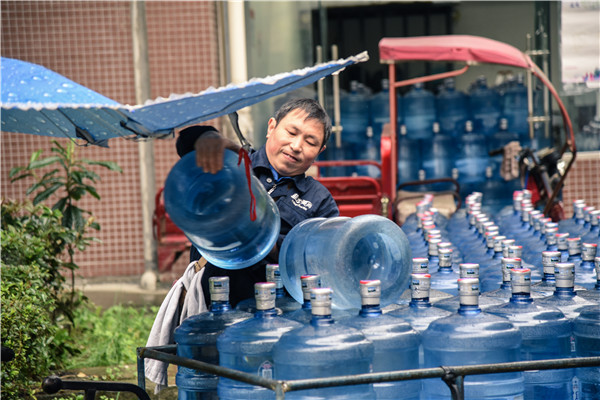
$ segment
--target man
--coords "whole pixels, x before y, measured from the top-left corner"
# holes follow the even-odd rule
[[[201,280],[206,303],[210,303],[208,280],[211,276],[230,276],[230,301],[233,307],[240,301],[254,296],[253,283],[265,281],[265,264],[278,262],[279,249],[287,233],[298,223],[309,218],[339,216],[339,210],[333,198],[326,188],[311,177],[306,177],[305,172],[324,149],[331,134],[331,121],[319,103],[311,99],[294,99],[285,103],[268,122],[266,144],[257,151],[252,150],[250,156],[253,171],[278,206],[281,218],[281,228],[279,237],[273,249],[265,259],[255,265],[239,270],[227,270],[208,264]],[[192,126],[181,131],[177,141],[177,152],[181,157],[191,151],[196,150],[196,163],[206,172],[216,174],[223,166],[223,154],[225,150],[239,152],[241,145],[220,135],[212,126]],[[201,254],[192,246],[190,261],[199,259]]]

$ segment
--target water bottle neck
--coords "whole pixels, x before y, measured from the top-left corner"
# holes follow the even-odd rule
[[[459,314],[462,315],[469,316],[473,315],[477,315],[481,313],[481,310],[478,305],[466,305],[460,304],[458,311]]]
[[[286,297],[286,295],[283,287],[281,288],[276,288],[276,298],[282,298]]]
[[[432,307],[432,305],[429,300],[429,296],[425,298],[420,298],[418,299],[414,298],[410,300],[409,306],[415,308],[427,308]]]
[[[231,310],[230,302],[226,301],[212,301],[210,311],[213,313],[221,313],[226,312]]]
[[[500,289],[508,290],[512,290],[512,286],[511,281],[503,281],[500,286]]]
[[[302,309],[310,310],[312,309],[311,302],[310,300],[304,300],[303,304],[302,305]]]
[[[253,317],[261,319],[270,318],[277,316],[277,311],[274,307],[270,309],[264,310],[256,310]]]
[[[560,298],[571,298],[575,296],[576,294],[573,287],[567,287],[569,288],[561,287],[556,287],[554,292],[554,296]]]
[[[513,293],[510,299],[511,304],[512,303],[519,304],[530,304],[534,301],[531,297],[530,293]]]
[[[549,244],[546,249],[548,251],[557,251],[558,249],[557,245],[555,244]]]
[[[502,250],[498,251],[494,251],[493,258],[494,259],[499,259],[503,258]]]
[[[570,254],[567,260],[567,262],[577,262],[582,260],[581,254],[579,253],[575,254]]]
[[[555,275],[553,274],[548,273],[544,273],[543,278],[542,276],[542,281],[545,282],[550,282],[555,283]]]
[[[359,315],[362,317],[376,317],[383,314],[381,310],[380,305],[362,305]]]
[[[314,326],[321,326],[330,325],[334,323],[334,321],[331,315],[314,315],[313,313],[310,323]]]
[[[589,260],[582,260],[580,266],[583,269],[590,270],[594,270],[595,266],[594,262]]]

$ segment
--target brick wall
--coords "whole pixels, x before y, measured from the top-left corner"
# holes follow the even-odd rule
[[[19,59],[45,66],[83,85],[123,104],[135,104],[130,1],[96,1],[2,1],[0,5],[2,16],[2,56]],[[102,228],[95,236],[102,240],[102,244],[94,244],[76,259],[81,277],[140,275],[144,270],[138,148],[137,143],[121,139],[111,139],[109,150],[93,146],[79,148],[80,156],[92,159],[116,161],[122,168],[123,174],[98,170],[102,179],[96,186],[103,200],[88,199],[81,202],[81,207],[93,212]],[[200,92],[211,86],[220,87],[215,2],[152,1],[146,3],[151,85],[151,97],[166,96],[172,93]],[[44,148],[44,154],[49,156],[50,138],[2,132],[1,137],[1,197],[21,199],[32,181],[22,181],[12,184],[7,177],[12,166],[26,165],[32,151]],[[154,141],[156,188],[162,186],[168,172],[177,158],[173,138]],[[173,275],[177,275],[187,264],[186,254],[175,267]]]

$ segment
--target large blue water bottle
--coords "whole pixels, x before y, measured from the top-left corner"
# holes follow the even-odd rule
[[[302,327],[300,323],[278,316],[275,308],[276,288],[275,283],[269,282],[255,283],[256,311],[253,318],[229,327],[218,337],[217,344],[221,366],[256,375],[269,379],[274,379],[273,347],[283,334],[295,328]],[[275,393],[269,389],[222,377],[218,384],[219,400],[248,399],[275,399]]]
[[[418,351],[420,343],[420,334],[407,322],[383,313],[380,307],[380,288],[381,282],[377,280],[365,280],[360,282],[360,292],[362,300],[362,306],[358,315],[343,321],[342,324],[357,329],[363,333],[368,340],[372,341],[374,346],[373,367],[373,372],[384,372],[419,368],[418,357]],[[418,380],[406,381],[384,382],[373,384],[377,399],[402,400],[419,400],[421,384]]]
[[[361,300],[356,288],[362,279],[379,279],[382,283],[382,293],[381,302],[383,306],[390,304],[399,297],[406,287],[411,267],[411,250],[406,236],[400,227],[388,218],[376,215],[363,215],[356,217],[312,218],[300,222],[288,233],[280,249],[279,263],[284,286],[299,303],[303,301],[300,276],[308,274],[319,274],[323,285],[333,288],[333,303],[335,308],[346,309],[361,309]]]
[[[478,185],[485,181],[486,168],[489,162],[489,158],[486,151],[485,136],[479,131],[474,131],[472,121],[465,122],[465,130],[460,139],[460,150],[456,162],[456,166],[459,172],[459,182],[464,189],[461,191],[465,193],[470,193],[477,190]]]
[[[373,95],[370,100],[370,123],[373,128],[374,137],[376,141],[379,141],[384,125],[390,121],[390,110],[389,108],[390,104],[389,83],[389,79],[382,79],[381,84],[381,91]],[[402,97],[397,93],[396,105],[397,103],[397,126],[399,126],[403,123],[402,116]]]
[[[412,139],[430,139],[432,136],[432,128],[433,124],[436,120],[435,96],[429,90],[425,89],[422,83],[417,83],[403,96],[403,119],[407,129],[408,136]]]
[[[524,74],[519,74],[514,82],[506,90],[502,98],[502,108],[503,114],[507,119],[509,129],[525,139],[529,139],[529,124],[527,120],[528,116],[528,101],[527,88],[524,84]]]
[[[574,334],[576,353],[577,357],[600,357],[600,307],[596,306],[591,306],[582,309],[580,315],[574,320]],[[600,394],[600,367],[590,367],[586,368],[577,368],[576,375],[579,386],[579,400],[594,400],[599,398]]]
[[[381,161],[380,152],[380,142],[374,136],[373,128],[370,126],[366,129],[364,143],[358,148],[356,160],[366,160],[379,162]],[[373,178],[377,178],[381,176],[381,172],[380,168],[374,165],[358,165],[356,168],[356,172],[358,176],[367,176]]]
[[[469,106],[474,125],[474,129],[488,136],[492,135],[497,129],[498,125],[498,121],[501,115],[500,95],[494,90],[488,87],[486,76],[480,76],[476,81],[470,93],[469,102]]]
[[[578,292],[579,296],[583,297],[585,299],[590,300],[596,302],[600,305],[600,255],[594,258],[595,266],[596,282],[594,287],[587,290],[582,291]]]
[[[581,246],[581,263],[575,265],[575,284],[583,287],[589,290],[595,287],[596,281],[596,276],[594,268],[594,260],[596,256],[598,246],[594,243],[583,243]]]
[[[209,311],[192,316],[184,320],[174,333],[174,339],[177,344],[177,355],[215,365],[219,365],[219,355],[217,349],[217,338],[227,327],[250,318],[252,314],[232,309],[229,303],[229,277],[212,277],[208,279],[211,299],[211,307]],[[218,377],[201,371],[179,366],[176,375],[176,384],[178,388],[178,399],[183,400],[217,400],[217,389]]]
[[[520,351],[522,336],[519,330],[507,319],[482,312],[478,305],[479,286],[478,279],[470,278],[459,279],[460,305],[459,312],[432,322],[422,336],[425,359],[425,367],[433,367],[457,365],[471,365],[521,361]],[[522,398],[524,390],[523,374],[519,371],[510,373],[475,375],[464,377],[464,387],[465,399],[501,399],[510,400]],[[446,399],[450,397],[449,389],[441,379],[430,379],[423,386],[423,400]]]
[[[433,138],[421,141],[422,149],[422,166],[425,171],[427,179],[448,178],[452,176],[452,169],[454,168],[456,156],[458,150],[457,139],[449,134],[440,132],[439,128],[440,126],[436,121],[433,125]]]
[[[444,134],[456,137],[460,136],[464,123],[469,119],[468,100],[468,96],[455,88],[455,82],[454,78],[447,78],[444,82],[443,88],[438,94],[436,98],[436,104],[437,118],[440,124],[441,132]]]
[[[558,309],[543,307],[537,304],[530,295],[530,271],[526,269],[513,269],[510,271],[512,286],[512,295],[508,303],[498,306],[488,308],[486,312],[506,318],[510,321],[521,331],[523,339],[521,347],[521,360],[536,360],[566,358],[571,358],[571,336],[572,332],[571,323]],[[524,371],[525,389],[524,400],[554,400],[571,399],[573,395],[572,381],[574,371],[570,369],[554,369],[556,370]]]
[[[398,137],[398,183],[401,183],[418,180],[422,161],[421,148],[418,140],[412,138],[407,135],[407,129],[405,125],[400,125],[400,133]]]
[[[369,124],[369,100],[367,96],[359,91],[359,82],[354,80],[350,82],[350,92],[340,98],[340,117],[343,128],[342,135],[344,142],[355,144],[362,144],[364,140],[364,134]]]
[[[225,269],[241,269],[252,265],[263,259],[271,250],[279,236],[280,224],[280,213],[275,203],[255,176],[251,175],[251,190],[256,202],[256,218],[251,220],[251,198],[245,171],[245,163],[238,165],[238,156],[233,152],[225,150],[223,170],[215,174],[206,173],[195,163],[196,152],[189,152],[177,162],[166,179],[164,192],[165,208],[173,222],[182,230],[204,258],[212,264]]]
[[[312,318],[309,324],[284,334],[274,348],[275,378],[281,380],[322,378],[327,377],[371,373],[373,368],[374,345],[359,330],[338,324],[331,316],[331,299],[332,292],[330,288],[313,288],[311,294]],[[358,399],[370,400],[376,398],[371,383],[362,385],[332,387],[289,392],[285,397],[291,400],[325,400]]]

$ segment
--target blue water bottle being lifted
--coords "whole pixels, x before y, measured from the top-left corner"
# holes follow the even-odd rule
[[[280,215],[277,206],[258,179],[252,173],[249,183],[246,177],[245,162],[238,165],[238,155],[225,149],[223,169],[215,174],[206,173],[196,165],[196,152],[190,152],[180,159],[171,170],[166,180],[164,192],[165,208],[171,219],[184,233],[205,259],[214,265],[226,269],[241,269],[252,265],[263,259],[270,251],[278,238],[280,227]],[[255,200],[255,216],[251,207]]]

